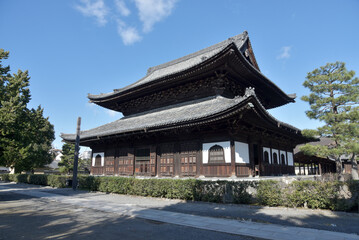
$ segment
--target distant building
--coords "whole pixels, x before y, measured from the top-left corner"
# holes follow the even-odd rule
[[[91,159],[92,153],[92,151],[85,151],[79,154],[79,156],[80,158],[86,160],[87,159]]]
[[[59,168],[58,164],[61,160],[61,156],[63,155],[62,152],[62,150],[58,149],[50,149],[51,153],[55,155],[55,157],[51,163],[46,165],[45,164],[45,168],[53,169],[57,169]]]
[[[91,175],[134,175],[138,176],[181,177],[240,177],[294,174],[293,148],[298,144],[308,142],[299,129],[276,119],[266,111],[295,101],[295,94],[286,94],[280,88],[261,73],[254,55],[247,31],[243,33],[204,49],[173,61],[149,68],[146,76],[134,83],[121,89],[116,89],[110,93],[88,96],[90,101],[105,108],[124,113],[124,117],[116,121],[82,132],[80,138],[80,145],[90,147],[92,151],[92,160]],[[68,142],[75,142],[76,134],[62,134],[61,137]]]
[[[335,159],[330,156],[326,157],[314,156],[305,155],[299,148],[303,145],[298,145],[294,150],[295,171],[297,175],[313,175],[317,174],[321,175],[327,173],[336,173],[336,166]],[[352,169],[352,165],[351,161],[350,156],[344,155],[341,156],[342,162],[342,169],[344,174],[351,174]],[[309,142],[310,145],[334,146],[335,142],[330,138],[324,137],[320,137],[319,141]],[[359,168],[358,171],[359,174]]]

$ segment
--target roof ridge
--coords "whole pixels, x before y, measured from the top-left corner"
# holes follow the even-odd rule
[[[137,81],[129,85],[122,88],[114,89],[113,92],[105,94],[99,94],[103,96],[110,95],[114,93],[121,92],[125,90],[130,89],[135,86],[138,86],[144,84],[140,82],[142,82],[149,77],[153,73],[157,71],[186,61],[196,57],[203,54],[208,53],[216,49],[223,48],[233,43],[235,43],[236,47],[239,48],[241,47],[248,37],[248,33],[249,32],[245,31],[243,33],[236,35],[225,40],[221,42],[202,49],[198,51],[179,58],[173,60],[153,67],[150,67],[147,71],[146,75]],[[100,95],[89,95],[89,97],[94,97]],[[154,79],[150,80],[153,81]],[[240,43],[238,42],[241,41]]]
[[[224,46],[226,46],[238,40],[244,41],[248,35],[248,34],[247,30],[242,33],[234,36],[227,39],[223,41],[210,46],[202,49],[193,53],[191,53],[182,57],[175,59],[165,63],[161,64],[148,68],[146,76],[150,75],[152,73],[157,70],[182,62],[194,57]]]

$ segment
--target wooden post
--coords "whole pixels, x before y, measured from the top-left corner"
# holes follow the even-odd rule
[[[80,137],[80,133],[81,117],[78,117],[77,124],[76,138],[75,147],[74,161],[73,172],[73,176],[72,187],[75,192],[77,189],[77,177],[78,161],[79,149]]]
[[[231,156],[231,175],[232,177],[236,176],[235,161],[235,149],[234,140],[230,140],[230,144]]]
[[[322,166],[320,162],[318,164],[319,175],[322,175]]]

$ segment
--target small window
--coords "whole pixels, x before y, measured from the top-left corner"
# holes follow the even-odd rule
[[[281,163],[282,165],[286,165],[285,158],[284,154],[281,154]]]
[[[267,151],[264,151],[264,162],[269,164],[269,155]]]
[[[274,164],[278,164],[278,158],[277,153],[273,153],[273,162]]]
[[[150,149],[137,149],[136,152],[136,161],[149,161],[150,159]]]
[[[218,145],[213,145],[209,150],[209,163],[225,163],[224,152],[224,148]]]
[[[97,154],[95,158],[95,166],[97,167],[102,166],[101,162],[102,158],[100,154]]]

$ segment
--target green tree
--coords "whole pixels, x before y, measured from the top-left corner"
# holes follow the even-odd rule
[[[74,160],[75,148],[75,144],[69,143],[64,143],[62,147],[62,153],[61,160],[58,165],[60,166],[60,172],[68,174],[72,173],[73,169]],[[85,172],[89,172],[89,171],[91,164],[91,159],[84,159],[78,158],[78,171]]]
[[[64,143],[62,147],[62,153],[61,160],[58,164],[59,167],[60,165],[60,172],[63,173],[70,174],[73,170],[73,166],[75,150],[75,144],[65,143]]]
[[[333,139],[334,144],[329,146],[314,146],[307,144],[300,149],[310,155],[316,155],[326,157],[330,156],[335,158],[337,168],[337,172],[342,173],[342,158],[345,154],[351,156],[353,167],[353,174],[357,173],[357,166],[355,158],[359,152],[359,79],[354,77],[355,72],[347,70],[344,62],[338,62],[334,63],[329,63],[307,74],[306,81],[302,84],[312,92],[307,96],[303,96],[302,99],[310,104],[310,110],[306,111],[307,116],[311,119],[316,119],[325,123],[324,126],[320,127],[315,130],[304,130],[303,133],[308,136],[321,136]]]
[[[17,74],[10,75],[10,66],[2,66],[2,59],[8,59],[9,53],[0,48],[0,164],[9,167],[15,167],[15,172],[27,171],[37,167],[41,167],[46,164],[50,163],[52,159],[50,154],[51,144],[54,139],[54,127],[50,123],[48,119],[43,116],[43,110],[40,105],[37,109],[28,109],[27,105],[31,99],[29,87],[29,82],[30,78],[27,71],[18,70]]]

